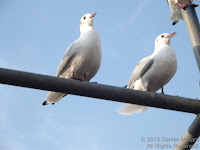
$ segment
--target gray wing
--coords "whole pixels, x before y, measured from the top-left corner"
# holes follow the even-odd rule
[[[58,67],[56,75],[58,77],[62,75],[71,65],[71,63],[73,59],[74,58],[76,53],[75,54],[74,47],[75,43],[72,43],[67,49],[64,56],[61,61]]]
[[[146,64],[141,71],[140,76],[141,77],[150,69],[154,61],[154,59],[150,59]]]
[[[144,58],[136,65],[136,66],[132,73],[131,78],[130,76],[129,82],[127,87],[132,89],[133,88],[134,88],[135,81],[139,79],[141,74],[141,72],[146,64],[152,59],[150,58],[152,57],[148,56]]]

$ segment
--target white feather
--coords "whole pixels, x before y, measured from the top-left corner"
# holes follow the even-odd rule
[[[95,76],[100,67],[102,53],[101,55],[101,43],[100,38],[97,32],[93,26],[93,17],[91,17],[91,14],[86,14],[81,18],[80,29],[80,33],[81,31],[80,37],[69,46],[66,51],[65,54],[58,67],[56,76],[58,77],[65,78],[73,78],[73,73],[75,76],[75,78],[83,79],[85,74],[86,76],[86,80],[88,81]],[[58,101],[67,94],[64,93],[50,92],[49,93],[46,98],[46,104],[53,103],[57,102]]]
[[[135,68],[132,74],[128,84],[127,88],[136,90],[147,91],[148,86],[151,92],[155,92],[161,88],[169,82],[172,78],[176,72],[177,68],[177,62],[176,55],[173,49],[170,45],[170,41],[169,34],[165,33],[163,33],[156,38],[155,43],[155,48],[154,53],[150,56],[144,58]],[[144,106],[129,104],[125,104],[119,111],[119,113],[124,114],[131,114],[133,113],[145,111],[147,108]],[[139,76],[144,67],[151,59],[153,59],[153,63],[146,71],[141,77]]]

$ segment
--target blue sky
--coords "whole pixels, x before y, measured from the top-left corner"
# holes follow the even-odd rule
[[[117,86],[123,86],[127,84],[130,76],[136,64],[144,57],[151,54],[154,49],[154,41],[157,36],[162,33],[171,33],[176,31],[177,35],[172,39],[171,44],[177,54],[178,64],[178,69],[176,74],[172,80],[164,88],[166,94],[194,98],[200,98],[199,85],[199,73],[184,22],[180,21],[176,26],[172,26],[169,20],[169,8],[165,0],[148,0],[132,1],[130,0],[117,2],[89,0],[82,1],[50,0],[0,0],[0,67],[37,73],[55,76],[58,65],[68,45],[79,37],[79,27],[80,19],[84,14],[89,13],[98,12],[94,19],[94,25],[100,35],[102,44],[102,61],[100,69],[96,76],[91,80],[99,83]],[[82,149],[91,150],[136,150],[146,150],[149,144],[164,144],[164,142],[142,142],[141,137],[170,138],[181,138],[184,133],[195,117],[195,115],[191,114],[159,109],[153,108],[149,108],[146,112],[128,116],[124,116],[117,113],[117,110],[121,107],[121,103],[106,101],[84,97],[69,95],[53,106],[50,105],[43,108],[42,104],[48,92],[5,85],[0,85],[0,149],[23,150],[53,150],[57,149],[64,150],[78,150]],[[166,142],[172,147],[177,142]],[[200,6],[196,10],[197,14],[200,14]],[[198,0],[194,2],[200,4]]]

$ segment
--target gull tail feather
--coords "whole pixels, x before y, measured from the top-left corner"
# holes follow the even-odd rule
[[[147,108],[148,107],[139,105],[131,104],[125,104],[119,111],[120,114],[125,115],[130,115],[130,114],[143,112],[147,110]]]
[[[53,104],[57,102],[62,98],[68,94],[63,93],[53,92],[49,92],[49,93],[46,98],[46,99],[43,103],[42,105],[47,105],[51,103]]]
[[[172,10],[170,14],[170,19],[171,21],[183,19],[183,17],[181,11],[174,11]]]

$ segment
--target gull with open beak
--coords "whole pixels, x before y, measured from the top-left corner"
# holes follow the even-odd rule
[[[88,81],[95,76],[95,75],[98,71],[100,67],[101,59],[102,55],[101,48],[101,42],[98,33],[93,26],[93,19],[96,14],[97,13],[92,13],[94,14],[87,14],[83,15],[80,21],[80,37],[69,46],[66,51],[65,54],[58,67],[56,76],[61,78],[76,79],[81,80]],[[66,93],[50,92],[49,93],[42,105],[46,105],[50,103],[55,104],[53,103],[57,102],[62,98],[67,95]]]
[[[173,49],[170,45],[170,41],[172,37],[177,33],[175,32],[171,34],[165,33],[164,33],[158,36],[155,41],[155,49],[152,55],[148,56],[144,58],[138,63],[133,71],[128,84],[127,88],[131,89],[144,91],[155,92],[159,90],[160,89],[162,89],[162,93],[164,94],[163,88],[172,78],[175,74],[177,69],[177,60],[176,55]],[[139,105],[130,104],[126,104],[120,109],[119,113],[120,113],[125,115],[144,111],[148,108],[147,107]]]

